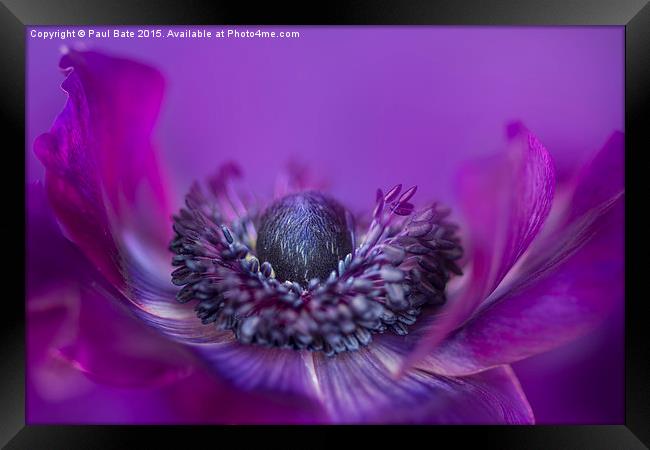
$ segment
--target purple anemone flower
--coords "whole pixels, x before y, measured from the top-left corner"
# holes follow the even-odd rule
[[[367,212],[351,211],[343,198],[335,198],[300,165],[294,164],[279,176],[273,193],[250,191],[243,174],[246,165],[224,164],[208,180],[197,180],[179,206],[150,141],[163,96],[163,78],[155,69],[132,61],[74,49],[60,59],[68,101],[49,132],[39,136],[33,148],[46,169],[45,187],[32,186],[28,192],[30,217],[29,274],[29,383],[50,398],[66,397],[66,390],[84,391],[87,378],[119,387],[157,386],[179,414],[162,420],[192,422],[247,423],[534,423],[534,414],[510,364],[557,347],[587,333],[606,318],[623,291],[623,135],[617,131],[591,161],[558,184],[552,158],[543,145],[521,122],[508,125],[506,149],[481,161],[469,161],[458,175],[459,201],[452,209],[419,195],[414,185],[383,186],[369,199]],[[141,403],[163,401],[153,396],[133,399],[134,422]],[[45,245],[57,253],[56,266],[41,257]]]

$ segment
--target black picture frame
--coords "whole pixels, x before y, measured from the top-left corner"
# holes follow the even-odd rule
[[[405,2],[378,0],[321,3],[316,5],[307,2],[287,8],[274,2],[250,5],[245,2],[153,0],[149,1],[3,0],[0,6],[0,39],[3,74],[0,101],[5,137],[1,181],[5,212],[0,223],[8,270],[3,271],[6,289],[2,301],[1,330],[4,350],[0,362],[2,419],[0,423],[0,443],[8,448],[130,448],[144,435],[146,447],[154,447],[156,441],[170,443],[176,440],[206,438],[215,445],[232,433],[243,434],[233,427],[47,426],[25,425],[25,325],[24,300],[25,234],[24,161],[25,129],[25,27],[31,25],[65,24],[72,25],[108,24],[251,24],[268,25],[287,24],[486,25],[502,26],[523,25],[625,25],[626,245],[626,406],[625,425],[577,426],[421,427],[398,431],[403,436],[409,432],[408,446],[413,432],[423,435],[413,439],[439,443],[443,439],[452,441],[456,447],[469,440],[480,445],[501,448],[587,448],[591,449],[646,448],[650,443],[650,357],[648,349],[648,314],[641,284],[647,265],[642,264],[647,242],[647,220],[643,218],[646,203],[642,191],[644,165],[639,162],[650,141],[647,112],[650,98],[650,5],[647,0],[589,1],[566,0],[418,1]],[[297,427],[290,429],[296,444],[313,438],[316,427]],[[374,427],[371,435],[379,439],[394,427]],[[324,439],[339,440],[337,430],[318,433]]]

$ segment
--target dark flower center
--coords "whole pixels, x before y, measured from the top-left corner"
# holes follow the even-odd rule
[[[336,268],[339,261],[352,251],[352,232],[349,225],[346,210],[336,201],[317,192],[302,192],[284,197],[268,207],[259,220],[256,251],[260,262],[268,261],[274,269],[276,278],[282,281],[296,282],[305,288],[311,279],[316,278],[323,280]]]
[[[275,202],[260,214],[254,206],[242,200],[232,186],[233,170],[221,170],[207,185],[207,192],[198,184],[193,185],[185,200],[185,206],[174,218],[174,237],[169,248],[174,252],[172,282],[181,288],[175,297],[180,302],[198,301],[194,309],[203,324],[214,324],[220,330],[231,330],[240,343],[271,347],[322,352],[329,356],[369,345],[374,335],[389,332],[404,337],[425,307],[435,309],[446,302],[446,284],[452,276],[463,274],[457,262],[463,255],[456,224],[448,220],[449,210],[434,203],[416,211],[411,201],[416,191],[416,186],[402,192],[402,184],[387,191],[377,190],[374,208],[368,225],[356,230],[350,214],[337,202],[318,192],[303,192],[286,196]]]

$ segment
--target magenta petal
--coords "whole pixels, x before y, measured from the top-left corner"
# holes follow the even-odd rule
[[[501,367],[477,375],[461,378],[442,377],[420,370],[411,370],[396,380],[393,375],[393,370],[399,362],[399,357],[381,346],[376,345],[356,352],[339,354],[335,359],[315,354],[315,371],[321,386],[322,398],[333,421],[339,423],[423,423],[446,424],[529,424],[534,422],[533,414],[515,376],[509,367]]]
[[[622,197],[624,190],[624,135],[620,132],[614,132],[605,145],[595,156],[577,172],[572,181],[559,192],[560,195],[554,205],[546,225],[512,278],[511,283],[524,283],[545,265],[547,260],[557,259],[569,251],[573,251],[599,227],[599,221],[614,207],[622,208]],[[623,228],[623,220],[622,216],[614,221],[611,238],[616,241],[622,239]],[[612,257],[620,259],[623,255],[615,242],[612,248],[603,247],[603,251],[610,253]]]
[[[112,282],[122,282],[119,250],[121,233],[127,231],[138,236],[142,242],[163,248],[167,245],[170,234],[169,215],[164,186],[156,160],[156,155],[150,142],[152,129],[160,108],[163,86],[162,76],[152,68],[127,60],[109,57],[98,53],[71,51],[61,59],[61,67],[67,71],[67,77],[61,86],[68,95],[68,101],[49,132],[38,137],[34,145],[35,152],[46,168],[46,188],[55,212],[69,239],[76,243]]]
[[[526,250],[541,229],[551,209],[555,186],[554,166],[550,155],[535,136],[519,124],[513,124],[508,129],[510,142],[508,150],[502,155],[467,167],[461,175],[460,195],[464,213],[468,221],[469,239],[468,245],[473,253],[474,275],[469,283],[480,288],[473,290],[474,297],[465,300],[472,305],[478,304],[490,295]]]
[[[68,94],[68,101],[49,132],[40,136],[35,143],[35,151],[46,168],[46,187],[49,203],[68,238],[78,246],[99,271],[131,301],[137,312],[160,321],[175,321],[186,333],[188,328],[181,319],[196,318],[190,308],[182,309],[173,299],[171,288],[163,289],[165,297],[160,297],[147,291],[148,285],[141,286],[137,278],[142,273],[156,273],[156,280],[162,279],[169,286],[169,256],[166,248],[171,227],[166,209],[166,200],[150,139],[152,128],[160,106],[163,84],[162,76],[153,69],[128,60],[113,58],[98,53],[73,51],[62,57],[61,64],[69,73],[62,86]],[[60,277],[73,275],[78,277],[92,270],[79,254],[68,249],[51,256],[57,260],[42,269],[44,275],[51,274],[58,267],[65,267]],[[45,228],[42,224],[30,224],[30,233],[33,237]],[[68,348],[66,358],[80,358],[81,350]],[[46,206],[42,203],[30,205],[30,211],[37,213]],[[118,293],[105,301],[119,302],[124,300]],[[43,259],[42,246],[33,261]],[[36,200],[39,192],[30,192],[30,200]],[[165,266],[161,270],[152,261]]]
[[[424,365],[438,373],[449,375],[461,375],[475,372],[497,365],[513,362],[556,347],[587,332],[606,318],[614,303],[623,301],[623,225],[622,164],[606,164],[622,157],[622,136],[615,135],[592,163],[583,170],[572,194],[561,204],[550,228],[533,246],[511,281],[497,292],[468,323],[438,346],[425,360]],[[609,167],[610,184],[602,178],[602,169]]]
[[[122,386],[150,386],[166,384],[186,376],[196,362],[188,351],[141,324],[114,299],[119,296],[92,267],[88,267],[87,260],[73,245],[62,237],[45,199],[41,185],[30,185],[28,189],[28,297],[27,302],[29,341],[30,370],[34,368],[36,374],[41,363],[51,368],[67,366],[77,372],[81,370],[89,377],[107,384]],[[60,390],[66,389],[63,376],[59,382],[52,380]]]

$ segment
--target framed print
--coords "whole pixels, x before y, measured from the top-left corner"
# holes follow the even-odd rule
[[[23,261],[24,284],[12,282],[6,340],[14,350],[5,361],[5,403],[15,405],[4,429],[9,448],[119,446],[115,435],[153,434],[236,432],[234,425],[271,425],[290,432],[353,429],[339,426],[407,425],[418,432],[442,432],[455,439],[494,439],[500,447],[641,448],[648,442],[647,351],[643,338],[645,313],[636,294],[644,219],[634,217],[643,164],[634,161],[646,140],[648,5],[630,1],[621,6],[586,1],[581,9],[507,1],[458,9],[450,4],[407,6],[382,1],[383,8],[324,7],[320,14],[237,8],[223,3],[146,7],[7,2],[3,9],[6,79],[3,109],[18,144],[7,147],[7,201],[18,210],[5,228],[13,261]]]

